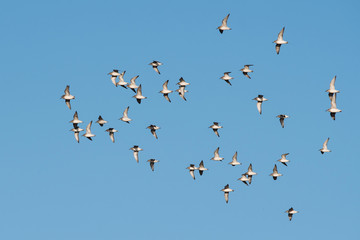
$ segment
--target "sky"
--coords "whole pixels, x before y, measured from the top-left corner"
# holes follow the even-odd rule
[[[20,240],[177,239],[262,239],[274,236],[278,239],[357,239],[360,192],[357,175],[360,164],[358,154],[359,144],[358,103],[354,101],[360,87],[359,58],[359,1],[349,1],[163,1],[3,1],[0,10],[1,47],[0,62],[2,123],[0,127],[0,239]],[[113,69],[126,70],[125,81],[137,75],[147,98],[139,105],[133,97],[133,92],[113,85],[108,74]],[[77,110],[83,127],[101,115],[109,122],[103,127],[93,123],[93,142],[81,136],[80,143],[75,142],[70,121]],[[159,93],[164,82],[169,79],[169,90],[176,90],[180,76],[189,83],[186,103],[175,93],[170,94],[171,104]],[[341,91],[337,97],[337,107],[342,110],[333,122],[326,110],[331,106],[326,90],[336,74],[336,89]],[[209,170],[194,181],[186,168],[192,163],[198,165],[202,159]],[[238,180],[251,162],[257,174],[249,188]],[[285,27],[284,39],[290,42],[276,55],[274,42],[281,28]],[[76,99],[71,101],[72,110],[68,109],[61,97],[67,84]],[[263,104],[263,115],[258,114],[253,98],[262,93],[269,100]],[[144,149],[139,155],[141,163],[136,163],[129,148],[136,144]],[[220,34],[216,29],[229,12],[228,26],[233,29]],[[234,190],[227,205],[221,190],[227,183]],[[246,64],[254,64],[250,79],[245,78],[239,70]],[[220,139],[208,128],[215,120],[221,123]],[[231,87],[219,78],[228,70],[234,78]],[[283,176],[274,181],[269,175],[276,163]],[[277,161],[283,153],[290,153],[288,167],[280,165]],[[132,122],[128,124],[119,120],[127,105]],[[242,166],[233,167],[228,164],[236,150]],[[118,129],[113,144],[105,131],[109,126]],[[209,160],[218,146],[224,161],[216,162]],[[154,60],[162,62],[159,76],[148,64]],[[151,124],[159,125],[157,141],[146,127]],[[330,153],[320,154],[319,150],[328,136]],[[285,211],[291,207],[299,211],[290,222]],[[146,161],[151,158],[159,159],[153,173]],[[280,125],[277,114],[288,114],[283,130]]]

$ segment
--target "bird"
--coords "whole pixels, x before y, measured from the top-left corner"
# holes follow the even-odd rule
[[[183,78],[182,76],[179,80],[179,83],[178,81],[177,85],[182,86],[187,86],[191,84],[187,82],[183,79]]]
[[[188,169],[190,173],[190,174],[195,181],[195,176],[194,171],[197,170],[197,166],[196,168],[194,164],[190,164],[190,166],[185,169]]]
[[[331,81],[330,84],[330,88],[327,90],[325,91],[328,92],[328,93],[330,100],[331,101],[334,94],[336,94],[340,92],[340,91],[335,89],[335,85],[336,77],[335,75],[334,77]]]
[[[86,129],[86,133],[81,136],[83,136],[87,138],[92,141],[92,137],[95,137],[95,135],[91,133],[91,129],[92,121],[89,121],[91,122],[87,125]]]
[[[154,170],[154,164],[160,161],[155,159],[150,159],[146,162],[150,162],[150,166],[152,170],[153,172]]]
[[[149,125],[147,128],[151,130],[152,135],[157,139],[158,139],[156,132],[156,130],[160,129],[161,128],[155,125]]]
[[[225,158],[223,158],[219,156],[219,147],[215,150],[214,155],[214,157],[210,159],[216,161],[221,161]]]
[[[322,149],[318,150],[322,153],[320,154],[324,154],[326,152],[330,152],[332,151],[328,149],[327,145],[329,141],[330,138],[327,138],[323,144],[323,145]]]
[[[73,116],[73,120],[70,121],[70,123],[73,123],[73,127],[76,128],[77,128],[79,123],[83,123],[84,122],[78,119],[78,115],[77,111],[76,111]]]
[[[114,133],[119,131],[113,128],[109,128],[106,130],[105,131],[109,133],[110,138],[113,143],[115,142]]]
[[[239,180],[243,182],[244,184],[248,186],[248,185],[247,181],[251,181],[249,177],[246,176],[246,174],[242,174],[242,177],[237,180]]]
[[[137,76],[136,76],[132,78],[131,79],[129,84],[127,84],[127,88],[128,86],[132,91],[136,93],[136,92],[135,88],[136,89],[140,86],[137,86],[135,82],[136,80],[139,76],[138,74]]]
[[[247,74],[254,71],[252,70],[250,70],[249,67],[254,65],[250,64],[247,64],[249,65],[244,65],[244,69],[243,67],[240,71],[242,71],[244,76],[248,77],[247,78],[251,79],[251,77]]]
[[[161,66],[162,64],[162,63],[158,61],[154,61],[148,64],[151,65],[155,71],[159,74],[160,74],[160,71],[158,70],[158,66]]]
[[[270,174],[270,176],[272,176],[274,180],[277,180],[277,177],[282,176],[282,174],[278,173],[277,167],[276,163],[273,169],[273,173]]]
[[[109,73],[108,74],[108,75],[115,76],[119,76],[120,74],[118,69],[113,69],[113,71]]]
[[[228,184],[221,190],[219,190],[224,192],[224,195],[226,203],[228,203],[229,197],[229,193],[235,191],[229,187],[229,184]]]
[[[139,163],[139,159],[138,155],[139,151],[143,151],[144,150],[137,145],[134,145],[133,147],[128,150],[132,150],[133,152],[134,157],[137,163]]]
[[[170,98],[169,98],[168,94],[173,92],[173,91],[168,89],[167,85],[168,85],[169,80],[168,80],[162,85],[163,89],[159,92],[162,93],[164,97],[167,101],[171,102]]]
[[[232,166],[241,165],[241,163],[237,161],[237,151],[236,151],[232,158],[232,161],[228,163],[231,164]]]
[[[180,88],[175,91],[178,92],[179,96],[186,101],[188,100],[185,98],[185,93],[188,92],[185,88],[185,86],[180,86],[178,87]]]
[[[222,79],[226,82],[231,86],[232,86],[231,82],[229,81],[234,78],[228,75],[232,72],[224,72],[224,76],[220,77],[220,79]]]
[[[284,44],[288,44],[288,42],[283,40],[283,36],[285,28],[286,27],[283,27],[279,34],[278,35],[277,41],[276,39],[274,42],[275,44],[276,42],[276,50],[277,54],[279,54],[281,45]]]
[[[198,168],[197,168],[199,172],[200,176],[202,176],[203,172],[207,170],[208,170],[208,169],[204,167],[204,163],[205,162],[201,161]]]
[[[262,114],[262,104],[263,102],[269,100],[265,98],[264,99],[263,95],[257,95],[259,96],[255,98],[252,100],[256,100],[257,102],[257,108],[260,114]]]
[[[141,100],[144,99],[148,98],[142,95],[142,90],[141,83],[136,92],[136,93],[137,94],[132,97],[136,98],[137,102],[140,104],[141,104]]]
[[[220,126],[218,122],[213,122],[213,126],[212,124],[209,128],[212,128],[213,131],[219,138],[220,136],[218,132],[218,129],[220,129],[224,127]]]
[[[127,87],[128,83],[124,81],[124,78],[123,78],[126,72],[127,71],[123,71],[119,76],[119,82],[117,82],[117,86],[120,86],[126,89],[127,89]]]
[[[122,116],[119,120],[123,121],[127,123],[131,123],[129,122],[133,119],[130,119],[128,116],[129,105],[124,111],[123,114],[123,118]]]
[[[298,211],[295,211],[292,206],[290,209],[285,211],[285,213],[289,213],[288,214],[289,219],[291,222],[293,215],[294,214],[298,213]]]
[[[333,120],[335,120],[335,117],[336,113],[342,112],[342,110],[338,109],[336,103],[336,98],[337,94],[335,93],[331,98],[331,107],[328,109],[326,110],[331,113],[330,114],[330,115]]]
[[[69,131],[73,131],[74,132],[74,136],[77,142],[79,143],[79,134],[82,130],[83,131],[85,130],[80,128],[81,127],[75,126],[77,127],[73,126],[75,127]]]
[[[71,111],[71,107],[70,100],[76,99],[74,98],[76,97],[71,95],[69,90],[70,86],[68,85],[67,85],[65,90],[64,91],[65,94],[61,96],[61,99],[64,99],[66,104]]]
[[[287,166],[287,162],[290,162],[290,160],[286,159],[286,156],[290,154],[288,153],[283,154],[281,155],[281,159],[277,160],[278,161],[285,165],[286,166]]]
[[[251,184],[252,180],[252,176],[257,175],[257,173],[253,172],[252,168],[252,164],[250,164],[248,168],[248,170],[245,174],[248,176],[249,180],[249,184]]]
[[[278,118],[279,118],[281,126],[282,126],[283,129],[284,127],[284,120],[287,118],[289,118],[289,116],[284,114],[280,114],[280,115],[275,116]]]
[[[231,30],[232,29],[228,27],[227,24],[228,19],[230,15],[229,13],[222,21],[222,25],[217,28],[222,35],[223,31],[227,30]]]
[[[118,76],[111,76],[111,80],[113,84],[117,87],[118,86],[116,81],[117,77]]]
[[[107,123],[108,122],[104,120],[101,115],[99,115],[98,120],[95,122],[98,123],[102,128],[103,125]]]

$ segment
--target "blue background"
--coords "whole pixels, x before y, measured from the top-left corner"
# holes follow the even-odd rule
[[[0,239],[18,239],[77,239],[259,239],[273,236],[279,239],[355,239],[359,237],[358,223],[360,192],[358,184],[359,117],[357,96],[359,87],[359,1],[182,1],[178,2],[160,1],[3,1],[0,10],[1,48],[0,61],[2,121],[0,128]],[[113,69],[126,70],[125,81],[139,74],[137,82],[142,84],[144,96],[149,97],[140,105],[135,102],[132,91],[113,86],[107,73]],[[75,140],[69,122],[76,109],[84,129],[90,120],[96,121],[100,113],[109,123],[103,127],[93,123],[94,142],[81,137],[79,145]],[[176,83],[181,76],[189,83],[186,103],[175,93],[170,94],[171,104],[167,102],[159,92],[163,83],[169,79],[169,89],[176,90]],[[334,122],[325,110],[331,106],[326,91],[334,75],[338,76],[335,87],[341,91],[337,98],[338,109],[343,110]],[[290,152],[288,168],[278,163],[279,172],[284,175],[274,182],[269,175],[280,154]],[[185,168],[191,163],[198,165],[202,159],[209,170],[194,181]],[[250,162],[258,174],[249,188],[237,180],[246,170]],[[283,38],[290,43],[281,47],[280,55],[276,55],[274,41],[283,26],[287,27]],[[71,112],[60,98],[67,84],[75,98]],[[260,93],[270,100],[263,104],[263,115],[259,115],[253,100]],[[227,13],[231,14],[228,23],[232,30],[220,35],[217,28]],[[129,150],[135,143],[144,149],[138,165]],[[244,64],[254,64],[251,80],[244,77],[240,71]],[[227,205],[221,190],[228,182],[234,190]],[[223,127],[219,138],[207,127],[218,120]],[[153,123],[161,127],[157,141],[145,127]],[[129,125],[119,120],[126,106],[130,106],[129,115],[133,120]],[[331,137],[328,147],[333,152],[322,155],[318,151],[327,137]],[[147,64],[154,60],[163,62],[160,76]],[[118,129],[114,145],[105,130],[108,126]],[[209,160],[218,146],[224,162],[216,162]],[[232,71],[232,87],[219,78],[227,71]],[[299,211],[290,223],[284,211],[291,207]],[[235,167],[228,165],[235,150],[242,165]],[[278,113],[290,115],[283,130],[277,118]],[[153,173],[146,161],[151,158],[160,160]]]

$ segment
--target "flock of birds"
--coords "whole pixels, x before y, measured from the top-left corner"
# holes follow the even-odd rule
[[[130,79],[130,83],[125,82],[124,77],[126,70],[119,74],[119,70],[115,69],[111,72],[107,74],[111,76],[111,81],[116,87],[120,86],[126,89],[129,88],[136,94],[133,96],[139,104],[148,97],[142,96],[142,87],[140,83],[139,87],[136,82],[138,75]],[[342,111],[336,107],[336,96],[340,91],[335,88],[336,75],[330,82],[330,88],[327,90],[331,105],[327,110],[330,114],[331,118],[335,121],[335,114]],[[79,144],[79,133],[85,130],[80,128],[79,124],[84,122],[79,119],[77,111],[73,114],[73,120],[69,121],[74,125],[70,131],[74,132],[75,139]],[[247,171],[238,180],[248,186],[251,184],[253,176],[258,175],[253,170],[251,162]],[[204,165],[204,161],[201,161],[198,167],[193,164],[186,168],[189,170],[191,176],[195,181],[195,171],[199,171],[200,177],[207,169]],[[188,101],[185,97],[186,87],[190,84],[181,77],[178,83],[179,87],[176,91],[183,100]],[[277,40],[274,41],[275,45],[276,53],[279,54],[281,45],[289,43],[283,39],[284,29],[283,27],[278,36]],[[76,98],[70,94],[70,86],[67,85],[64,94],[61,98],[65,100],[67,106],[71,111],[71,106],[70,101]],[[169,79],[162,86],[161,93],[167,101],[171,103],[169,96],[173,91],[168,89]],[[252,100],[257,101],[257,110],[262,115],[262,103],[268,100],[264,96],[260,94]],[[222,21],[222,25],[217,28],[222,35],[225,30],[231,30],[227,24],[230,13]],[[95,136],[91,131],[92,121],[90,121],[83,136],[92,141]],[[136,145],[130,148],[133,152],[134,157],[137,163],[139,163],[139,152],[144,150]],[[220,191],[224,192],[225,200],[227,204],[229,200],[229,193],[234,191],[228,184]],[[248,64],[241,69],[244,76],[251,79],[249,73],[254,72],[249,68],[254,65]],[[218,122],[214,122],[210,127],[218,138],[219,136],[219,129],[223,128]],[[129,124],[132,119],[128,115],[129,107],[124,110],[122,118],[118,119]],[[147,128],[156,139],[159,139],[156,132],[161,127],[154,125],[149,125]],[[291,161],[286,158],[289,153],[284,153],[277,161],[286,166]],[[328,148],[329,137],[328,137],[319,151],[323,154],[327,152],[332,152]],[[233,78],[229,75],[232,72],[225,72],[221,79],[230,85]],[[278,172],[276,163],[270,176],[275,180],[283,175]],[[163,64],[158,61],[154,61],[149,63],[156,73],[160,74],[158,67]],[[119,131],[113,128],[109,128],[105,131],[108,132],[111,140],[114,144],[115,140],[114,134]],[[229,165],[237,166],[242,164],[237,160],[237,152],[235,152]],[[221,161],[225,158],[219,156],[219,146],[214,152],[213,161]],[[286,212],[290,221],[292,220],[293,214],[299,213],[291,207]],[[290,116],[281,114],[276,117],[280,120],[281,127],[284,128],[284,120]],[[100,116],[96,122],[102,127],[108,122]],[[160,161],[153,159],[149,159],[151,170],[154,171],[154,165]]]

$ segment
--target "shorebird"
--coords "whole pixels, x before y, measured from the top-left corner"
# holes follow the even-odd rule
[[[79,123],[83,123],[84,122],[78,119],[78,115],[77,111],[76,111],[73,116],[73,120],[70,121],[70,123],[73,123],[73,127],[76,128],[77,128]]]
[[[331,81],[330,84],[330,88],[327,90],[325,91],[329,93],[328,94],[331,102],[332,100],[333,95],[339,93],[340,91],[335,89],[335,85],[336,77],[335,75],[334,77]]]
[[[284,120],[287,118],[289,118],[289,116],[284,114],[281,114],[275,117],[279,118],[281,126],[282,126],[283,129],[284,127]]]
[[[278,161],[285,165],[286,166],[287,166],[287,162],[290,162],[290,160],[286,159],[286,156],[290,154],[288,153],[283,154],[281,155],[281,159],[277,160]]]
[[[104,120],[101,116],[102,115],[99,115],[98,120],[95,122],[98,123],[102,128],[103,125],[107,123],[108,122]]]
[[[188,169],[190,173],[190,174],[195,181],[195,176],[194,171],[197,170],[197,169],[194,164],[190,164],[190,166],[185,169]]]
[[[216,161],[221,161],[225,158],[223,158],[219,156],[219,147],[215,150],[214,155],[214,157],[210,159]]]
[[[129,84],[127,84],[127,88],[128,86],[132,91],[136,93],[136,92],[135,88],[136,89],[140,86],[137,86],[135,82],[136,80],[139,76],[138,74],[137,76],[136,76],[132,78],[131,79]]]
[[[148,64],[151,65],[155,71],[159,74],[160,74],[160,71],[158,70],[158,66],[161,66],[162,64],[162,63],[158,61],[154,61]]]
[[[169,80],[168,80],[162,85],[163,89],[159,92],[162,93],[166,100],[170,102],[171,102],[170,98],[169,98],[168,94],[173,92],[173,91],[168,89],[167,85],[168,85]]]
[[[338,109],[337,110],[336,102],[336,98],[337,94],[335,92],[331,98],[331,107],[328,109],[326,110],[331,113],[330,114],[330,115],[333,120],[335,120],[335,117],[336,113],[342,112],[342,110]]]
[[[243,182],[244,184],[248,186],[247,180],[249,182],[252,180],[250,178],[245,175],[247,174],[242,174],[242,177],[237,180],[239,180]]]
[[[90,141],[91,140],[92,142],[92,137],[96,136],[95,135],[91,133],[91,129],[92,121],[89,121],[91,122],[87,125],[86,129],[86,133],[81,136],[87,137]]]
[[[110,138],[113,143],[115,142],[114,133],[119,131],[113,128],[109,128],[106,130],[105,131],[109,133]]]
[[[217,136],[220,137],[218,131],[218,129],[220,129],[224,127],[220,126],[218,122],[213,122],[213,126],[212,124],[209,128],[213,128],[212,129]]]
[[[150,159],[146,162],[150,162],[150,166],[152,170],[153,172],[154,170],[154,164],[160,161],[155,159]]]
[[[179,80],[179,83],[178,81],[177,85],[182,86],[187,86],[191,84],[187,82],[185,82],[185,81],[182,76]]]
[[[244,65],[244,69],[243,67],[240,71],[242,71],[244,76],[248,77],[247,78],[251,79],[251,77],[247,74],[254,71],[252,70],[250,70],[249,67],[254,65],[250,64],[247,64],[249,65]]]
[[[155,125],[149,125],[147,128],[151,130],[152,135],[157,139],[158,139],[156,132],[156,130],[160,129],[161,128]]]
[[[176,90],[177,93],[178,91],[179,96],[186,101],[188,100],[185,98],[185,93],[188,92],[185,88],[185,86],[180,86],[179,89]]]
[[[327,138],[325,142],[324,141],[322,149],[318,150],[322,153],[320,154],[324,154],[326,152],[330,152],[332,151],[328,149],[327,145],[329,141],[329,138]]]
[[[228,163],[231,164],[232,166],[241,165],[241,163],[237,161],[237,153],[236,151],[232,158],[232,161]]]
[[[272,176],[274,180],[277,180],[277,177],[282,176],[282,174],[278,173],[277,167],[276,163],[273,169],[273,173],[270,174],[270,176]]]
[[[229,192],[233,192],[234,190],[229,188],[229,184],[228,184],[221,190],[219,190],[224,192],[224,195],[226,203],[228,203],[229,197]]]
[[[120,74],[118,69],[113,69],[113,71],[109,73],[108,74],[108,75],[115,76],[119,76]]]
[[[140,104],[141,104],[141,100],[144,99],[148,98],[142,95],[142,90],[141,83],[136,92],[136,93],[137,94],[132,97],[136,98],[137,102]]]
[[[229,13],[222,21],[222,25],[217,28],[222,35],[223,31],[227,30],[231,30],[232,29],[227,26],[227,21],[230,15]]]
[[[64,91],[65,94],[61,96],[61,99],[64,99],[66,104],[71,111],[71,107],[70,100],[75,99],[75,98],[76,97],[71,95],[69,90],[70,86],[68,85],[67,85],[65,90]]]
[[[117,86],[120,86],[126,89],[128,88],[126,87],[128,84],[128,83],[124,81],[124,76],[126,72],[127,71],[123,71],[119,76],[119,82],[117,82]]]
[[[257,173],[253,172],[252,168],[252,164],[250,164],[248,168],[248,170],[245,174],[248,176],[249,180],[249,184],[251,184],[252,180],[252,176],[257,175]]]
[[[139,159],[138,155],[139,151],[143,151],[144,150],[137,145],[135,145],[131,148],[129,149],[133,151],[133,153],[134,157],[137,162],[138,163],[139,163]]]
[[[262,104],[263,102],[269,100],[265,98],[264,99],[263,95],[257,95],[259,96],[255,98],[252,100],[256,100],[257,102],[257,108],[260,114],[262,114]]]
[[[291,222],[293,215],[294,214],[298,213],[298,211],[295,211],[292,206],[289,210],[285,211],[285,213],[289,213],[288,214],[289,219]]]
[[[203,161],[201,161],[198,168],[197,168],[199,172],[200,176],[202,176],[203,172],[207,170],[208,170],[208,169],[204,167],[204,165]]]
[[[233,79],[234,78],[228,75],[232,72],[224,72],[224,76],[220,77],[220,79],[222,79],[228,83],[228,84],[232,86],[231,82],[229,80]]]
[[[84,129],[82,129],[77,126],[75,127],[74,125],[74,128],[69,131],[73,131],[74,133],[75,138],[78,143],[79,143],[79,133],[82,131],[84,131]]]
[[[123,114],[123,118],[122,116],[119,120],[123,121],[127,123],[131,123],[129,122],[133,119],[130,119],[128,116],[129,105],[124,111]]]
[[[284,26],[283,28],[278,35],[277,41],[276,39],[274,42],[275,44],[276,42],[276,50],[277,54],[279,54],[281,45],[284,44],[288,44],[288,42],[283,40],[283,36],[285,28]]]

